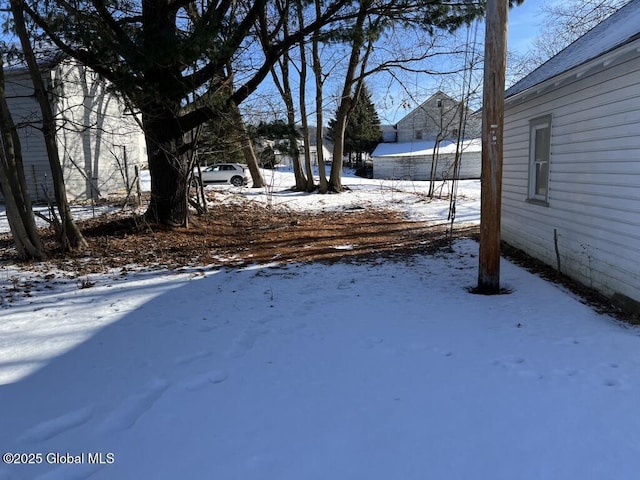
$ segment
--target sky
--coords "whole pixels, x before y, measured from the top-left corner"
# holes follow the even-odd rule
[[[543,3],[543,0],[525,0],[522,5],[516,6],[509,11],[508,24],[508,35],[507,46],[509,50],[522,54],[526,53],[539,33],[540,25],[543,19],[540,8]]]
[[[496,296],[473,295],[467,290],[477,282],[478,243],[466,239],[436,253],[329,263],[214,265],[173,270],[149,270],[140,265],[83,276],[44,263],[28,266],[0,260],[0,480],[128,480],[147,479],[302,480],[477,479],[506,480],[636,480],[640,469],[640,415],[636,404],[640,395],[640,330],[597,312],[570,293],[503,259],[500,280],[510,293]],[[396,209],[416,220],[440,222],[447,218],[448,200],[425,201],[425,183],[344,178],[348,193],[322,196],[291,192],[292,173],[277,172],[264,190],[212,187],[216,202],[257,202],[304,212],[355,211],[354,205]],[[465,222],[477,222],[479,205],[478,181],[460,182]],[[335,251],[357,248],[357,238],[336,239]]]
[[[402,72],[396,72],[394,76],[402,82],[404,86],[397,82],[391,85],[387,77],[383,74],[376,78],[367,81],[373,83],[373,99],[380,117],[383,124],[395,124],[439,89],[455,96],[461,96],[462,90],[460,76],[455,75],[447,77],[430,75],[426,73],[414,73],[404,76]],[[522,5],[516,6],[509,10],[507,34],[507,48],[509,52],[522,55],[527,53],[540,31],[540,25],[544,17],[541,11],[542,4],[550,0],[526,0]],[[478,26],[472,26],[470,36],[471,41],[475,37],[479,44],[476,48],[480,53],[483,49],[484,22],[479,22]],[[481,83],[482,65],[476,67],[476,83]],[[457,35],[461,42],[466,40],[466,30],[462,29]],[[477,27],[477,33],[473,32]]]
[[[398,85],[388,85],[389,79],[385,77],[371,81],[374,85],[374,100],[383,123],[394,124],[418,104],[425,100],[440,87],[441,80],[427,78],[423,75],[416,74],[402,79],[407,85],[403,88]],[[523,5],[517,6],[510,10],[508,35],[508,48],[521,54],[526,53],[529,45],[536,37],[540,20],[539,9],[544,0],[526,0]],[[271,106],[280,102],[273,102],[274,94],[278,96],[273,87],[269,77],[260,91],[264,95],[257,95],[246,102],[245,106],[250,106],[247,110],[255,109],[259,105],[266,107],[267,115],[272,116]],[[326,109],[327,121],[335,110],[335,101],[329,100]],[[338,87],[328,86],[325,92],[334,96],[338,91]],[[308,98],[313,99],[312,91]],[[313,105],[309,108],[313,112]]]

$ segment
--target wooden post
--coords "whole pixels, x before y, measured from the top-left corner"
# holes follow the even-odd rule
[[[482,131],[481,223],[478,285],[477,292],[485,294],[497,294],[500,290],[500,236],[503,136],[504,101],[505,81],[507,24],[508,0],[488,0],[486,14]]]

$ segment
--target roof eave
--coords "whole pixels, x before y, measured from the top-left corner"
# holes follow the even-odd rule
[[[635,36],[627,42],[583,63],[519,92],[505,97],[505,104],[513,104],[522,102],[534,95],[539,95],[546,92],[554,90],[571,81],[597,72],[605,69],[615,61],[621,59],[626,56],[631,57],[637,56],[640,52],[640,36]]]

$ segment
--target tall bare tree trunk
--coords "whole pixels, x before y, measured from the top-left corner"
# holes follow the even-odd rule
[[[433,198],[435,194],[435,183],[437,179],[437,170],[439,158],[439,146],[441,142],[441,136],[442,132],[440,131],[436,136],[436,138],[432,152],[431,165],[429,181],[429,187],[427,195],[429,198]]]
[[[319,193],[327,193],[329,188],[329,184],[326,177],[325,167],[325,163],[322,146],[323,142],[322,134],[323,130],[323,87],[324,81],[322,73],[322,66],[319,49],[319,38],[320,32],[318,31],[313,35],[312,44],[313,70],[316,88],[316,99],[315,97],[317,130],[316,133],[316,148],[319,176]],[[316,14],[316,18],[320,18],[322,14],[321,11],[321,2],[316,0],[315,4]]]
[[[365,31],[364,26],[368,16],[367,11],[372,0],[367,0],[360,3],[360,10],[354,26],[354,38],[340,101],[336,115],[336,122],[334,128],[334,142],[333,159],[329,183],[329,187],[332,191],[339,192],[343,191],[342,182],[342,172],[344,152],[344,138],[348,120],[362,88],[363,82],[362,74],[356,81],[356,71],[359,64],[363,72],[374,43],[369,41],[366,48],[363,48],[365,44]],[[364,55],[361,54],[364,49]]]
[[[295,191],[305,191],[307,187],[307,180],[300,161],[300,151],[296,131],[295,109],[292,90],[290,85],[288,68],[289,56],[285,53],[281,66],[283,75],[282,82],[281,92],[285,105],[287,113],[287,117],[289,148],[289,153],[292,158],[292,163],[295,180]]]
[[[300,78],[300,92],[299,99],[301,119],[304,150],[304,163],[306,175],[306,182],[305,191],[310,192],[315,191],[315,184],[311,161],[310,143],[309,127],[307,115],[306,100],[307,66],[306,42],[302,39],[299,45],[301,66],[299,74]],[[298,19],[301,25],[303,21],[303,11],[301,1],[298,0]],[[317,150],[323,147],[317,143]],[[321,130],[321,125],[317,127]]]
[[[4,58],[0,57],[0,130],[2,134],[0,141],[0,189],[5,200],[7,216],[14,241],[20,258],[42,260],[46,258],[45,251],[36,227],[22,162],[20,141],[6,100],[3,62]]]
[[[279,79],[274,66],[271,70],[275,85],[279,91],[284,102],[287,114],[287,123],[289,131],[288,135],[289,145],[289,154],[292,158],[292,163],[295,180],[295,191],[304,191],[307,187],[307,180],[300,161],[300,153],[296,131],[295,107],[290,79],[290,69],[291,59],[288,52],[285,52],[278,63],[283,78]],[[282,5],[280,9],[283,27],[283,33],[285,37],[289,35],[289,7]],[[298,19],[303,21],[300,2],[297,3],[298,15]]]
[[[55,197],[61,224],[61,232],[59,232],[59,239],[64,249],[82,249],[88,245],[74,220],[68,202],[56,139],[56,132],[55,119],[39,66],[35,57],[26,26],[23,11],[23,0],[11,0],[11,8],[14,19],[16,31],[19,38],[34,87],[36,99],[40,107],[42,118],[42,128],[53,181]]]
[[[243,155],[248,166],[252,177],[252,188],[263,188],[266,184],[261,174],[254,148],[245,124],[238,106],[234,104],[231,106],[234,123],[240,137],[240,141]]]

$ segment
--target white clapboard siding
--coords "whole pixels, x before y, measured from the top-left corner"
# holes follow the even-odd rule
[[[122,103],[94,73],[68,60],[62,61],[42,71],[45,83],[52,86],[51,98],[56,122],[56,136],[59,157],[62,165],[68,199],[72,201],[83,201],[127,192],[127,187],[133,184],[135,166],[143,163],[145,152],[143,133],[134,117],[126,113]],[[25,70],[8,70],[6,76],[7,100],[20,136],[26,178],[32,199],[38,202],[54,201],[54,194],[48,157],[40,128],[42,124],[40,109],[34,97],[31,80]]]
[[[389,156],[373,158],[373,178],[380,179],[410,180],[419,181],[427,181],[431,179],[432,155],[420,155],[418,156]],[[461,155],[460,164],[459,179],[479,179],[481,172],[481,152],[468,152]],[[452,179],[455,156],[450,154],[441,154],[438,158],[436,172],[436,180]]]
[[[134,167],[142,162],[143,147],[143,137],[135,118],[125,112],[123,105],[115,95],[108,91],[105,83],[93,72],[70,62],[64,62],[56,70],[55,84],[59,94],[58,111],[58,142],[68,195],[73,200],[93,199],[115,194],[124,194],[131,185],[135,176]]]
[[[502,236],[504,240],[553,266],[557,266],[554,231],[557,235],[557,246],[562,272],[608,295],[619,293],[640,302],[640,55],[615,57],[604,69],[604,60],[596,58],[588,74],[573,77],[552,89],[541,89],[539,95],[530,95],[523,101],[506,102],[505,116],[502,216]],[[545,115],[551,115],[551,149],[548,206],[528,201],[529,121]]]
[[[8,69],[5,73],[5,83],[7,102],[15,125],[16,125],[21,146],[25,172],[25,176],[30,196],[34,199],[43,199],[48,196],[53,199],[54,195],[48,158],[44,141],[41,130],[42,124],[39,107],[34,95],[34,89],[30,77],[24,72],[15,72]]]

